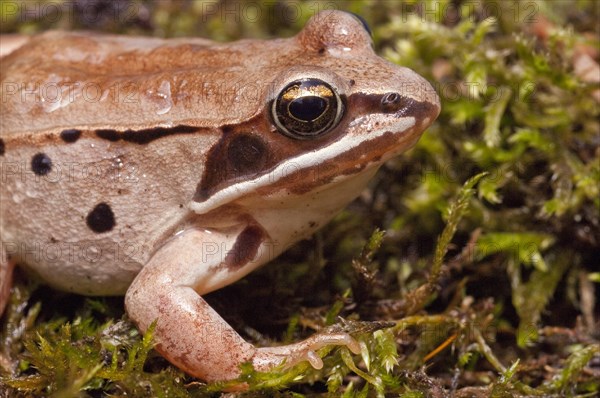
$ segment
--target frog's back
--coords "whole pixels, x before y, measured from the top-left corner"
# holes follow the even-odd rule
[[[28,131],[44,130],[64,125],[101,128],[122,127],[141,127],[139,121],[143,118],[148,128],[177,121],[204,127],[235,123],[249,118],[257,109],[257,86],[243,83],[259,81],[277,53],[286,46],[286,39],[269,41],[270,51],[265,51],[263,41],[248,40],[225,44],[220,44],[200,38],[165,39],[142,37],[135,38],[86,32],[70,32],[50,31],[26,40],[21,36],[9,40],[0,53],[5,53],[0,64],[0,79],[3,107],[0,131],[3,136]],[[231,108],[232,112],[224,115],[223,108]],[[234,100],[234,93],[245,101]],[[198,114],[197,109],[202,109],[202,114]]]

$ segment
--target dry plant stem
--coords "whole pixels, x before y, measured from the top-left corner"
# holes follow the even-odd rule
[[[473,329],[474,335],[479,350],[498,372],[502,373],[506,371],[506,367],[502,364],[494,354],[491,348],[489,347],[480,331],[477,329]]]

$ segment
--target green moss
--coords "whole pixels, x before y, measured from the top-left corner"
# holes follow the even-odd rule
[[[87,300],[82,307],[82,313],[69,322],[62,318],[55,318],[46,322],[40,322],[23,337],[24,353],[20,359],[17,377],[1,377],[0,384],[17,396],[17,391],[26,392],[25,396],[49,396],[57,398],[86,396],[95,391],[139,397],[189,397],[189,391],[184,384],[181,372],[170,366],[164,369],[149,372],[143,370],[153,346],[152,341],[153,325],[142,337],[131,323],[121,320],[115,323],[111,320],[101,324],[97,323],[98,315],[96,311],[105,305],[98,301]],[[3,337],[10,331],[6,328]]]

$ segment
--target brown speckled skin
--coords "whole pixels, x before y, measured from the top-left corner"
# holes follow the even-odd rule
[[[248,40],[219,45],[202,39],[152,39],[78,33],[48,32],[28,41],[17,38],[1,49],[0,78],[3,102],[0,123],[2,182],[0,189],[0,234],[3,246],[0,259],[0,312],[5,306],[12,266],[18,262],[56,288],[89,295],[126,295],[126,309],[142,331],[157,319],[156,339],[158,351],[186,372],[206,380],[235,379],[241,362],[251,361],[258,370],[267,370],[285,359],[288,365],[307,359],[316,367],[322,364],[313,351],[327,344],[347,345],[356,352],[357,344],[348,336],[318,334],[305,341],[284,347],[258,348],[245,342],[200,296],[243,277],[325,223],[349,201],[356,197],[383,161],[410,148],[439,112],[439,99],[429,84],[413,72],[390,63],[373,54],[368,33],[353,15],[328,10],[313,17],[296,37],[266,41]],[[311,140],[296,140],[278,132],[269,113],[269,104],[290,81],[306,77],[324,80],[338,91],[347,105],[343,118],[331,132]],[[392,91],[403,96],[398,105],[380,105],[383,98]],[[31,158],[51,160],[48,171],[32,169]],[[114,214],[114,219],[96,220],[89,213],[100,204],[101,214]],[[253,147],[248,153],[241,141]]]

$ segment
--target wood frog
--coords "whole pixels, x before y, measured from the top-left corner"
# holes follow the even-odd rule
[[[143,332],[156,320],[155,339],[157,351],[190,375],[209,381],[235,379],[240,373],[239,365],[248,361],[261,372],[284,362],[288,366],[306,360],[319,369],[323,362],[314,351],[326,345],[344,345],[357,352],[357,343],[346,333],[318,334],[304,341],[279,347],[256,347],[242,339],[203,299],[203,295],[236,281],[320,228],[361,191],[382,163],[412,147],[441,111],[438,97],[428,82],[414,72],[376,56],[368,30],[353,14],[337,11],[324,11],[314,16],[296,37],[271,40],[245,40],[223,44],[196,38],[161,39],[74,32],[49,32],[30,38],[15,38],[3,47],[0,71],[2,104],[0,147],[1,184],[0,191],[0,311],[6,304],[13,268],[17,263],[53,287],[85,295],[125,295],[126,311]]]

